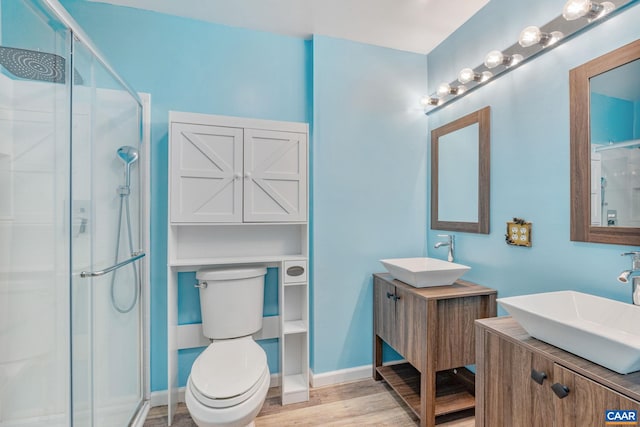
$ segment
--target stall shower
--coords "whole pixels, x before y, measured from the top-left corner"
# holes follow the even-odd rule
[[[122,80],[56,0],[0,0],[0,426],[123,426],[132,424],[145,407],[148,396],[145,362],[146,272],[144,202],[144,147],[143,104],[139,96]]]

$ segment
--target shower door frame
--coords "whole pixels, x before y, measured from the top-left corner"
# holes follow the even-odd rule
[[[150,216],[151,212],[150,199],[151,147],[150,143],[151,103],[151,95],[146,93],[139,93],[142,104],[142,151],[140,192],[141,196],[140,204],[141,208],[141,243],[142,249],[145,253],[144,262],[140,263],[141,269],[140,275],[142,280],[140,297],[142,324],[142,358],[141,362],[142,371],[141,380],[143,384],[142,404],[131,422],[131,427],[142,427],[150,408],[151,391],[150,386],[150,285],[151,258],[150,247]]]

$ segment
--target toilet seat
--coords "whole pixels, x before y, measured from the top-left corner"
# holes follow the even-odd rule
[[[225,340],[213,342],[194,362],[188,382],[195,398],[204,405],[213,408],[225,408],[240,404],[252,396],[264,381],[264,377],[269,375],[266,355],[263,349],[250,337],[245,337],[239,339]]]

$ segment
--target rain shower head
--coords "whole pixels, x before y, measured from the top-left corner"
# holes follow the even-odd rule
[[[16,77],[24,79],[49,82],[54,83],[65,83],[65,58],[55,54],[31,50],[0,46],[0,64],[9,72]],[[82,78],[74,69],[74,84],[80,84],[84,83]]]
[[[124,163],[125,167],[125,186],[118,189],[121,195],[128,195],[130,186],[130,171],[131,165],[137,161],[139,156],[138,150],[136,148],[129,146],[123,146],[117,149],[117,154],[118,158]]]

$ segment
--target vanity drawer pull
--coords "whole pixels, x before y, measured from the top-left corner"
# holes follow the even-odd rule
[[[570,389],[566,386],[562,384],[558,383],[554,383],[551,387],[555,394],[561,399],[562,399],[568,396]]]
[[[547,377],[546,373],[542,371],[538,371],[532,368],[531,373],[531,378],[537,383],[542,385],[544,381]]]

